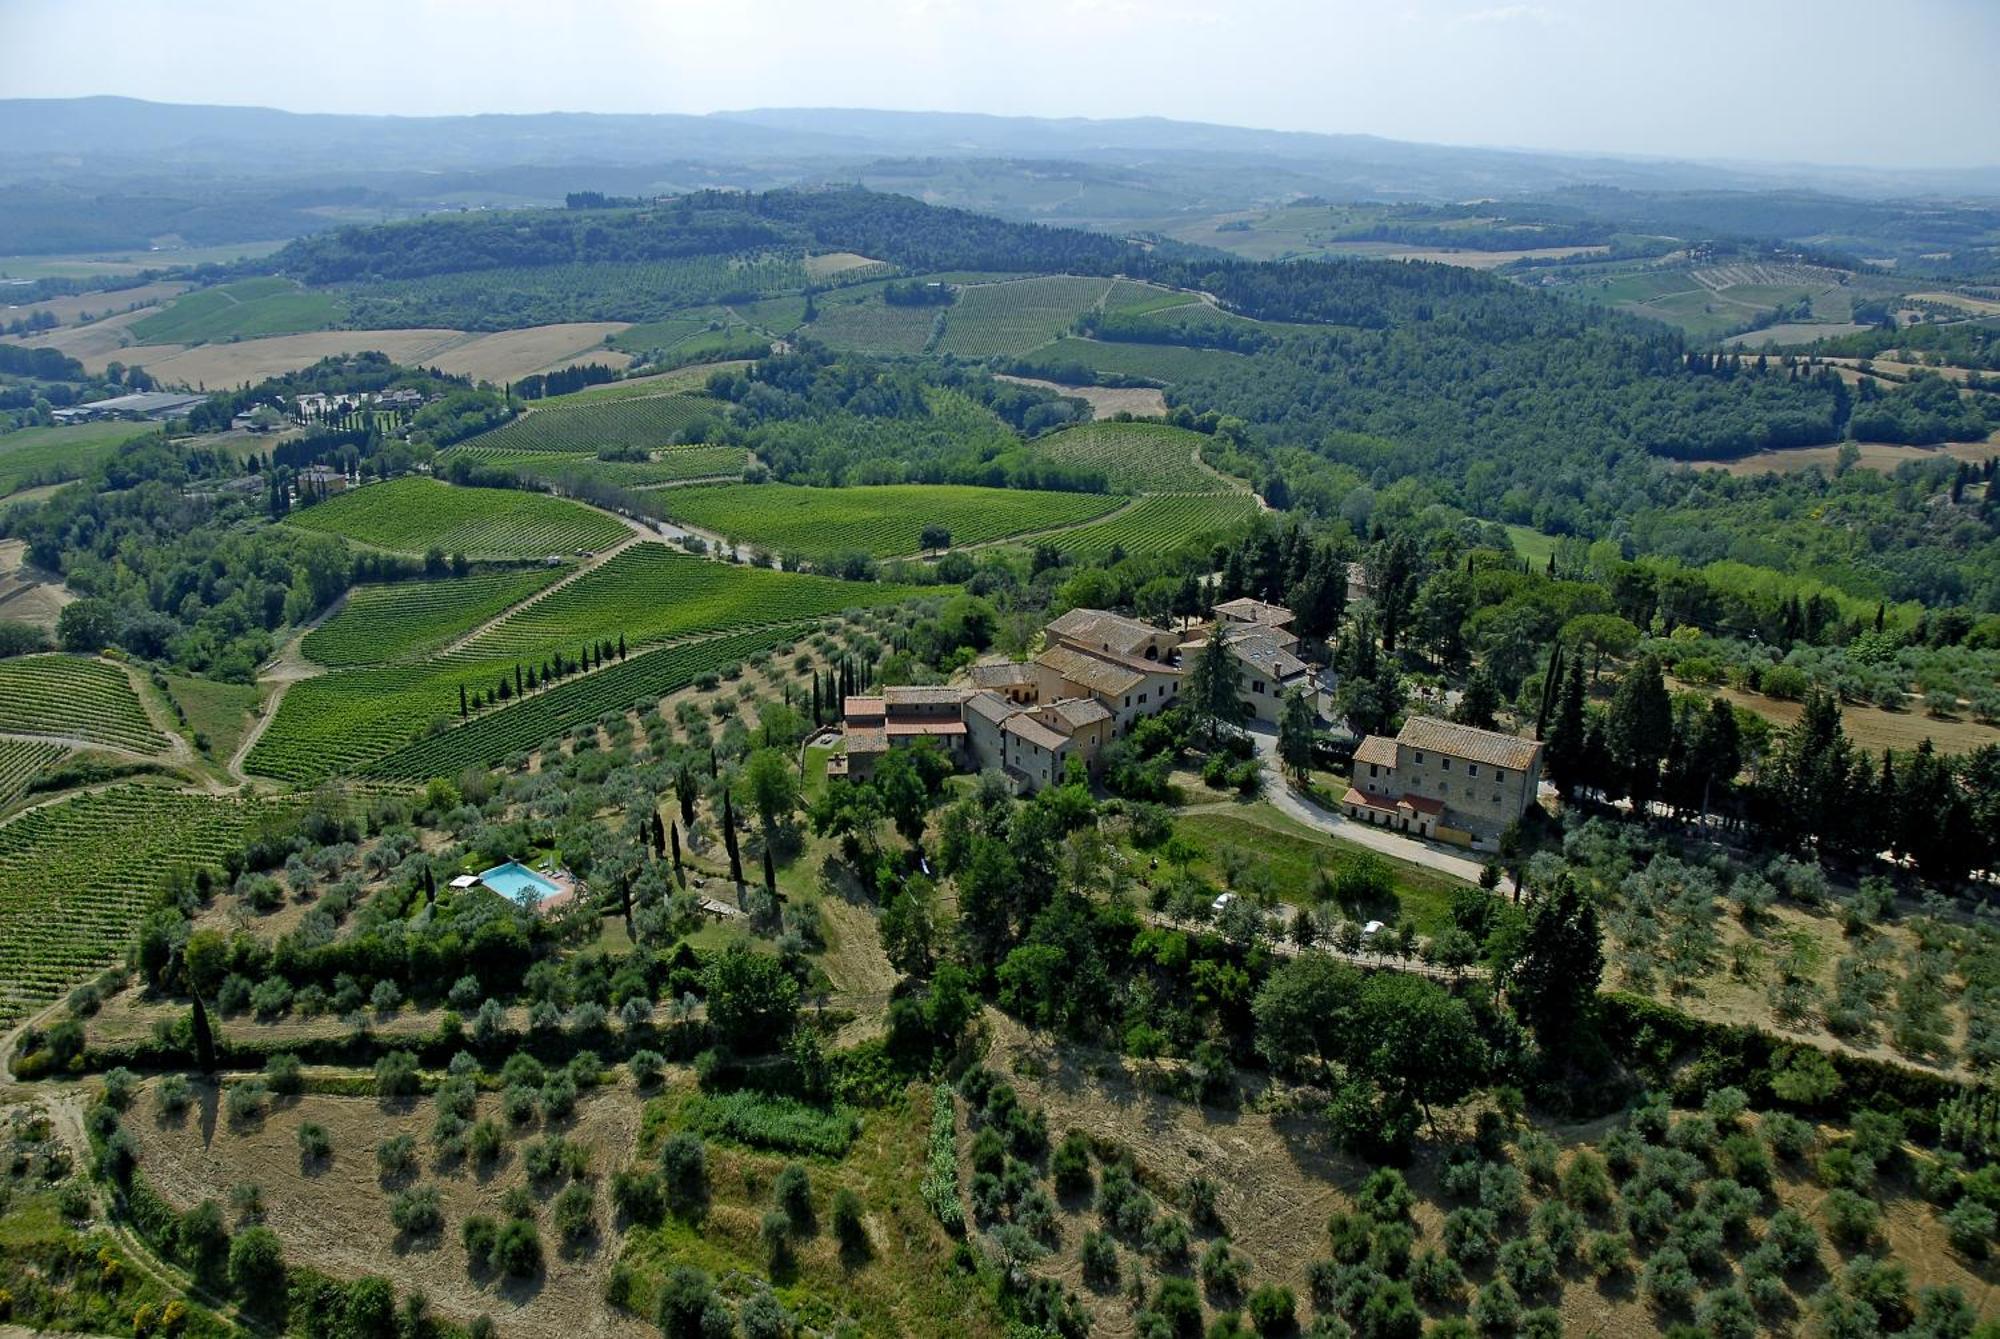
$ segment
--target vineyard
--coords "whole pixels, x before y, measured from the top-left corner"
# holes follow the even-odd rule
[[[524,558],[608,547],[631,533],[620,521],[573,503],[536,493],[502,489],[456,488],[436,481],[408,477],[360,487],[289,515],[289,524],[338,535],[375,548],[418,555],[433,547],[475,558]]]
[[[145,344],[193,344],[226,339],[279,335],[326,329],[337,323],[343,314],[337,301],[325,293],[308,292],[291,279],[264,277],[199,290],[183,295],[162,310],[145,317],[131,326],[132,337]]]
[[[172,873],[220,867],[223,859],[260,822],[275,812],[271,806],[159,789],[122,785],[33,810],[0,827],[0,1027],[54,1000],[91,973],[118,960],[153,897]]]
[[[799,635],[804,624],[757,629],[654,650],[562,682],[521,702],[492,711],[465,725],[425,738],[375,761],[363,771],[365,776],[391,780],[422,780],[437,776],[454,776],[470,766],[492,767],[609,711],[623,711],[642,701],[649,703],[690,686],[699,675],[738,662]]]
[[[1107,280],[1051,276],[1008,283],[965,288],[949,311],[945,333],[937,348],[940,352],[972,357],[1023,353],[1064,335],[1078,316],[1100,304],[1110,286]]]
[[[483,468],[504,469],[520,477],[563,488],[577,480],[640,489],[699,479],[740,477],[750,457],[747,448],[716,445],[690,445],[653,451],[645,461],[608,461],[580,453],[544,451],[501,452],[478,447],[456,447],[451,454],[476,461]]]
[[[1219,491],[1229,485],[1194,459],[1207,438],[1193,431],[1156,423],[1104,421],[1070,428],[1036,441],[1036,451],[1064,464],[1102,470],[1113,489],[1134,492],[1184,492]]]
[[[538,567],[481,573],[462,578],[354,587],[340,613],[305,637],[301,648],[309,659],[333,668],[395,661],[443,646],[564,575],[563,570]]]
[[[0,810],[4,810],[24,795],[35,776],[57,764],[71,751],[65,746],[52,742],[6,739],[0,739]]]
[[[504,660],[521,655],[537,661],[553,650],[571,646],[579,636],[625,637],[631,646],[764,624],[823,618],[849,608],[897,603],[924,594],[921,588],[878,583],[859,583],[731,565],[698,558],[662,544],[642,543],[629,547],[599,567],[479,634],[455,658]]]
[[[1096,373],[1144,378],[1169,384],[1208,374],[1218,369],[1239,365],[1244,355],[1218,350],[1198,349],[1166,344],[1120,343],[1069,336],[1038,346],[1023,358],[1024,363],[1049,371],[1067,367],[1080,367]]]
[[[461,449],[474,448],[507,453],[537,452],[594,453],[607,448],[643,450],[671,445],[683,429],[699,420],[719,418],[728,406],[703,395],[669,394],[531,411],[466,443]]]
[[[1121,501],[1111,495],[917,484],[821,489],[769,483],[702,486],[673,490],[667,497],[667,510],[673,518],[773,552],[821,559],[845,553],[863,553],[878,557],[917,553],[925,525],[941,524],[951,532],[953,545],[975,544],[1075,523],[1101,515]]]
[[[1096,558],[1109,554],[1115,547],[1127,554],[1163,552],[1177,548],[1200,535],[1231,528],[1250,520],[1257,506],[1249,493],[1220,493],[1199,495],[1173,494],[1144,497],[1114,518],[1049,537],[1048,542],[1072,556]]]
[[[530,692],[525,702],[486,712],[516,721],[507,737],[513,739],[554,708],[536,707],[545,700],[572,702],[583,686],[603,680],[645,682],[669,671],[634,668],[680,649],[635,651],[668,638],[741,632],[756,640],[772,625],[790,628],[852,607],[901,601],[919,592],[914,588],[872,583],[850,583],[705,561],[656,544],[639,544],[521,610],[446,657],[348,668],[293,684],[244,764],[249,772],[301,784],[362,769],[389,754],[415,747],[427,737],[489,727],[480,720],[460,725],[460,696],[495,690],[504,678],[512,689],[517,671],[540,670],[561,654],[574,662],[587,646],[624,636],[632,657]],[[612,693],[613,705],[625,706],[646,690]]]
[[[818,316],[809,329],[813,337],[831,348],[881,354],[917,354],[927,349],[940,311],[949,311],[942,308],[889,306],[876,293],[864,300],[850,301],[840,297],[820,298]]]
[[[559,322],[599,320],[650,322],[684,308],[735,298],[798,291],[807,283],[806,271],[798,256],[771,254],[752,259],[713,255],[644,262],[605,262],[489,268],[383,281],[363,281],[336,286],[349,311],[349,324],[358,328],[448,327],[471,330],[499,330]]]
[[[157,753],[167,742],[149,719],[123,668],[110,662],[81,656],[50,654],[0,660],[0,733],[71,737],[142,753]]]

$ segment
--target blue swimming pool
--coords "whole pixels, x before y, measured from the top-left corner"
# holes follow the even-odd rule
[[[558,885],[517,862],[508,862],[482,872],[478,877],[482,884],[519,905],[531,907],[563,891]]]

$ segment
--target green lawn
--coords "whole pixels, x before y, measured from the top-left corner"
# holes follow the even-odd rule
[[[1546,535],[1528,526],[1510,524],[1505,527],[1516,555],[1528,560],[1536,568],[1543,568],[1553,555],[1559,542],[1557,537]]]
[[[33,486],[79,478],[113,453],[120,444],[159,429],[155,423],[101,422],[22,429],[0,435],[0,498]]]
[[[1417,865],[1388,858],[1304,826],[1261,800],[1227,810],[1204,810],[1180,815],[1178,829],[1207,848],[1209,854],[1201,866],[1210,878],[1221,882],[1221,852],[1230,846],[1250,853],[1269,870],[1282,900],[1296,905],[1313,903],[1320,868],[1336,874],[1343,864],[1364,854],[1383,861],[1391,870],[1401,912],[1410,916],[1422,933],[1431,934],[1449,924],[1450,899],[1460,881]],[[1380,919],[1391,920],[1378,908],[1358,909]]]

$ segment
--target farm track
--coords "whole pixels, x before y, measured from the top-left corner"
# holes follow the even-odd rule
[[[225,772],[239,784],[252,784],[252,779],[243,769],[244,761],[276,717],[286,692],[293,683],[325,674],[326,669],[309,660],[301,650],[304,638],[333,618],[347,605],[347,594],[343,593],[320,614],[298,629],[258,676],[258,685],[271,684],[275,686],[270,696],[260,704],[259,714],[225,764]]]
[[[1122,505],[1109,511],[1077,522],[1050,528],[1019,533],[973,544],[952,546],[950,552],[967,552],[1003,546],[1030,543],[1054,535],[1066,533],[1089,526],[1108,523],[1130,512],[1153,494],[1139,494],[1131,497]],[[898,558],[920,558],[925,555],[920,552],[892,556],[890,560]]]
[[[473,640],[517,613],[568,587],[641,540],[640,535],[636,533],[579,565],[574,572],[508,607],[454,641],[424,657],[428,659],[443,659],[461,650]]]

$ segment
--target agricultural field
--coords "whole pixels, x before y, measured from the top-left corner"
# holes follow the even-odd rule
[[[576,479],[624,488],[643,489],[696,480],[716,480],[741,476],[750,458],[747,448],[730,446],[688,445],[651,451],[645,460],[600,460],[594,455],[572,452],[505,452],[476,447],[457,447],[452,454],[477,461],[481,466],[504,469],[523,477],[562,487]]]
[[[572,646],[579,636],[624,637],[630,647],[753,626],[824,618],[851,607],[898,603],[925,593],[926,588],[853,582],[739,566],[697,557],[664,544],[643,542],[624,549],[608,561],[486,629],[454,655],[453,659],[503,661],[519,655],[537,661],[550,651]]]
[[[587,387],[564,395],[548,397],[535,403],[539,411],[616,400],[680,393],[700,394],[716,372],[740,370],[749,365],[748,360],[732,360],[697,366],[659,371],[647,369],[615,381]]]
[[[121,443],[157,430],[158,425],[148,423],[104,422],[25,428],[0,435],[0,498],[35,485],[79,478],[112,454]]]
[[[11,324],[16,319],[31,319],[43,312],[52,317],[61,325],[68,326],[114,314],[159,305],[187,291],[190,285],[182,282],[160,281],[123,289],[82,293],[28,304],[10,305],[0,302],[0,320]]]
[[[56,765],[72,751],[67,746],[48,741],[0,738],[0,811],[4,811],[23,796],[36,776]]]
[[[1162,391],[1155,387],[1122,387],[1066,386],[1061,383],[1034,378],[996,374],[996,380],[1048,389],[1064,396],[1081,400],[1089,404],[1094,420],[1112,419],[1121,413],[1134,417],[1164,417],[1168,409]]]
[[[1129,555],[1167,551],[1205,534],[1227,530],[1250,520],[1256,511],[1256,501],[1248,492],[1203,494],[1168,494],[1145,496],[1108,519],[1050,536],[1047,542],[1076,557],[1102,558],[1116,548]]]
[[[628,536],[630,529],[616,519],[574,503],[536,493],[504,489],[458,488],[437,481],[408,477],[364,486],[288,515],[288,524],[340,536],[377,549],[419,555],[434,547],[476,559],[517,559],[606,548]]]
[[[390,662],[436,650],[564,576],[564,570],[539,567],[476,573],[465,577],[353,587],[337,615],[304,637],[301,648],[307,657],[331,668]]]
[[[151,898],[170,876],[205,868],[219,870],[224,859],[273,807],[269,805],[139,786],[119,786],[34,809],[0,826],[0,1027],[59,997],[91,973],[120,958]]]
[[[549,408],[535,408],[508,423],[467,441],[461,446],[498,452],[549,452],[594,453],[604,449],[646,449],[669,446],[690,423],[721,418],[729,406],[704,395],[670,394]]]
[[[261,277],[199,290],[181,297],[130,327],[132,335],[142,343],[190,345],[218,340],[298,333],[323,329],[339,322],[343,314],[339,303],[325,292],[309,292],[292,280],[275,277]]]
[[[605,343],[627,328],[621,322],[597,322],[548,324],[482,334],[467,334],[423,363],[443,371],[498,385],[531,373],[582,363],[601,363],[621,370],[631,360]]]
[[[1233,365],[1228,361],[1242,359],[1244,355],[1222,350],[1200,349],[1174,345],[1104,341],[1067,336],[1035,348],[1024,357],[1038,369],[1080,368],[1097,373],[1143,378],[1168,385]]]
[[[1200,449],[1209,439],[1191,430],[1151,423],[1104,422],[1070,428],[1035,441],[1036,452],[1067,465],[1102,469],[1112,487],[1118,491],[1184,493],[1222,490],[1233,485],[1197,459]]]
[[[268,241],[229,243],[206,247],[160,248],[133,251],[121,250],[72,255],[0,256],[0,279],[30,280],[56,277],[85,278],[134,276],[144,271],[227,263],[234,260],[261,258],[282,248],[288,239]]]
[[[950,529],[953,545],[974,544],[1077,523],[1102,514],[1120,502],[1111,495],[917,484],[823,489],[768,483],[689,487],[663,494],[671,518],[775,554],[793,554],[820,559],[849,552],[885,557],[919,552],[922,528],[934,522]]]
[[[936,329],[940,313],[952,309],[915,306],[889,306],[878,295],[852,300],[843,295],[828,295],[818,299],[818,316],[809,328],[813,338],[833,348],[880,354],[917,354],[926,350]]]
[[[158,753],[167,742],[149,718],[123,667],[107,660],[66,654],[43,654],[0,660],[0,732],[74,739],[144,754]]]
[[[945,333],[937,347],[940,352],[972,357],[1023,353],[1065,335],[1078,316],[1101,305],[1113,285],[1104,279],[1050,276],[1001,284],[970,286],[960,292],[957,302],[948,308]]]
[[[803,289],[808,273],[798,257],[775,253],[755,258],[710,255],[645,262],[607,262],[491,268],[388,281],[362,281],[334,286],[332,290],[345,301],[352,326],[393,328],[424,325],[495,331],[548,322],[551,316],[645,322],[679,310],[745,294],[772,295]]]

